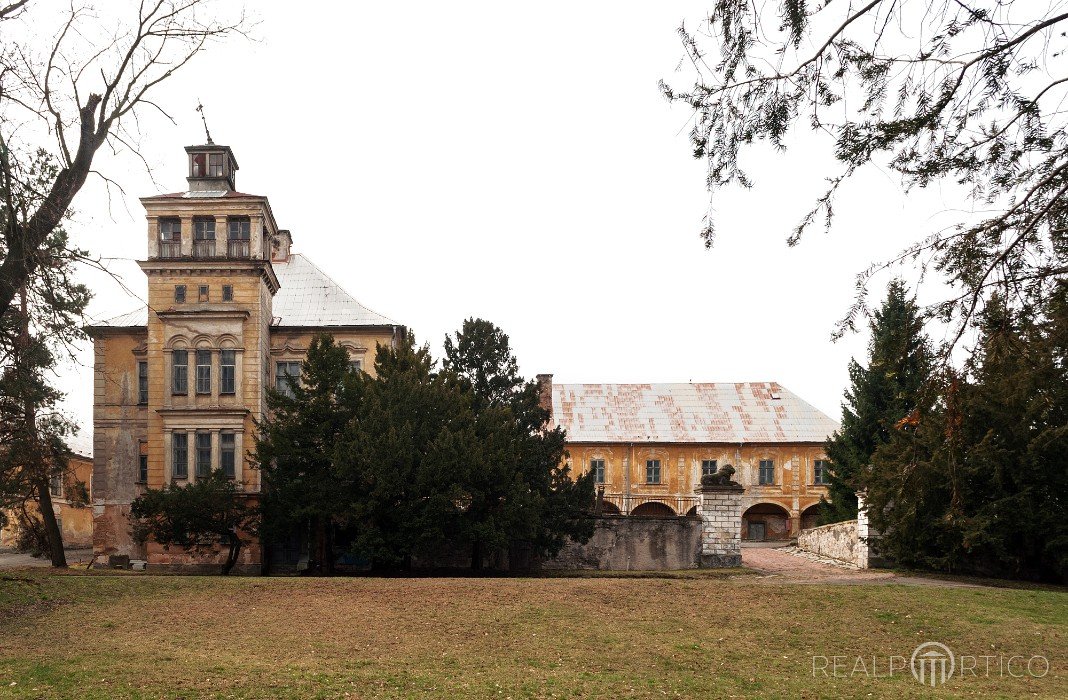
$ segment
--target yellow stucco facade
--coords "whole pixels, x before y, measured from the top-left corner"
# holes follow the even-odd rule
[[[95,354],[93,509],[95,552],[102,562],[110,555],[125,555],[159,565],[209,565],[213,559],[138,544],[130,537],[129,505],[144,489],[190,483],[212,471],[222,470],[252,499],[261,491],[259,472],[250,458],[256,425],[266,413],[266,386],[278,386],[303,358],[315,333],[330,332],[349,353],[351,362],[372,373],[375,348],[394,342],[402,327],[362,307],[313,264],[291,250],[292,236],[278,227],[267,198],[235,191],[236,159],[227,147],[212,144],[189,148],[189,191],[143,198],[147,224],[147,258],[139,263],[147,282],[146,308],[90,328]],[[255,543],[244,549],[240,568],[254,571],[263,560],[259,545]]]
[[[605,509],[623,514],[669,514],[664,509],[649,504],[663,504],[676,515],[692,514],[698,502],[697,493],[703,469],[731,465],[736,469],[733,479],[744,487],[743,510],[742,539],[783,539],[794,536],[803,526],[811,526],[815,515],[814,508],[827,492],[826,486],[817,482],[817,461],[826,461],[822,444],[802,443],[728,445],[724,444],[572,443],[567,446],[576,474],[584,474],[603,463],[603,481],[597,484],[604,490]],[[750,522],[764,522],[764,535],[759,537],[748,531]],[[761,483],[761,461],[765,464],[765,483]]]
[[[58,475],[52,480],[50,497],[59,524],[65,548],[83,548],[92,546],[93,538],[93,525],[92,512],[85,498],[91,499],[92,460],[87,456],[76,453],[70,456],[65,474]],[[8,522],[6,527],[0,530],[0,547],[15,547],[19,533],[19,528],[16,511],[12,510],[7,512]],[[26,504],[27,513],[33,514],[37,509],[37,500],[32,500]]]

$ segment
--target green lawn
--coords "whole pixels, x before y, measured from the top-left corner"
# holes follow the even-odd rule
[[[331,579],[173,577],[134,575],[62,575],[22,571],[0,574],[0,697],[223,697],[650,698],[793,697],[1068,697],[1068,594],[1058,590],[973,589],[890,585],[771,585],[755,576],[682,578],[402,579],[343,578]],[[871,678],[871,656],[883,675],[890,655],[909,657],[918,643],[939,640],[961,656],[994,656],[989,674],[979,660],[978,670],[933,691],[921,687],[905,669],[891,678]],[[1046,656],[1052,664],[1045,678],[1015,678],[997,671],[1000,656]],[[839,678],[813,676],[813,656],[839,658]],[[865,671],[855,671],[857,656],[865,658]]]

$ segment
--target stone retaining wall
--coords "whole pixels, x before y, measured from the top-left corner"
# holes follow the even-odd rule
[[[701,552],[702,520],[690,517],[605,516],[597,519],[594,535],[586,544],[568,543],[556,558],[542,562],[542,568],[558,570],[567,569],[631,570],[640,571],[673,570],[698,567]]]
[[[858,538],[858,520],[851,520],[803,530],[798,534],[798,548],[822,556],[850,563],[867,569],[867,545]]]

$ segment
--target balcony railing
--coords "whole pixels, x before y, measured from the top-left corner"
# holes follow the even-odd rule
[[[227,245],[228,257],[233,258],[250,258],[250,242],[247,240],[229,240]]]
[[[160,242],[160,258],[168,259],[179,258],[181,254],[181,246],[180,242],[175,241],[173,242]]]
[[[194,241],[193,246],[193,258],[202,258],[215,257],[215,240],[203,240],[201,241]]]
[[[601,508],[602,514],[611,514],[632,515],[634,510],[645,504],[657,504],[671,510],[675,515],[685,516],[693,509],[699,510],[700,497],[696,496],[670,495],[645,495],[614,493],[604,493]],[[661,515],[657,511],[661,509],[654,505],[641,508],[638,514],[645,512],[650,515]],[[661,513],[667,515],[666,509]]]

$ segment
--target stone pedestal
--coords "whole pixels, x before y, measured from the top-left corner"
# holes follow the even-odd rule
[[[740,537],[743,487],[733,482],[728,484],[704,485],[698,490],[701,498],[700,513],[702,524],[702,536],[700,562],[701,568],[716,568],[735,567],[741,565]]]

